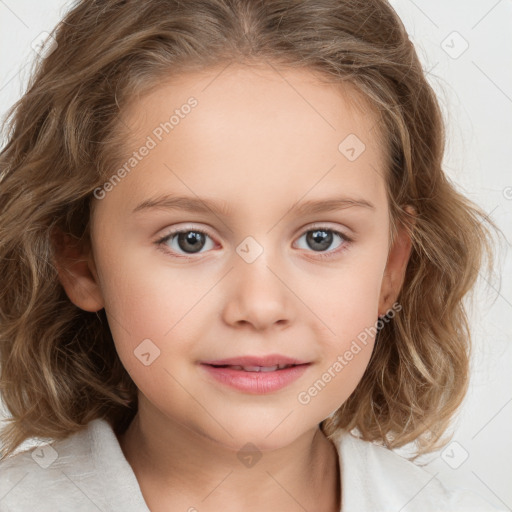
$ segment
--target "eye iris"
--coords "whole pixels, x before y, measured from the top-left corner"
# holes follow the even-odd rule
[[[307,233],[307,241],[310,246],[315,250],[319,250],[319,251],[323,250],[328,249],[332,243],[333,237],[333,233],[325,230],[314,230]],[[320,248],[316,249],[314,244],[320,244]]]
[[[204,244],[204,240],[205,236],[203,233],[191,231],[180,233],[178,235],[178,244],[180,248],[186,252],[197,252],[201,250]]]

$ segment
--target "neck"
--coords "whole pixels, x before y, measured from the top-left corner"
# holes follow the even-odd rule
[[[231,511],[243,509],[248,512],[267,510],[270,503],[273,510],[288,511],[318,510],[340,512],[340,480],[337,448],[325,436],[318,427],[306,432],[288,445],[263,453],[259,460],[239,458],[237,450],[222,445],[203,433],[172,421],[158,413],[147,411],[143,402],[139,402],[139,411],[125,432],[118,437],[122,451],[133,469],[146,502],[152,512],[163,510],[199,510],[203,512],[218,510]]]

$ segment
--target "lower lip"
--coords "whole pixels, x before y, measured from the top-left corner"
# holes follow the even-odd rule
[[[299,365],[284,369],[267,372],[249,372],[241,370],[237,370],[226,367],[215,367],[210,365],[200,364],[209,374],[222,383],[241,391],[257,394],[264,394],[279,390],[290,384],[302,376],[309,366],[309,364]]]

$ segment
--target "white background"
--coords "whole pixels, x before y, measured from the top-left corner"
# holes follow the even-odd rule
[[[512,236],[512,0],[393,0],[392,4],[400,15],[416,47],[430,82],[438,94],[447,122],[447,148],[444,164],[446,172],[462,191],[481,206],[502,229],[508,241],[500,245],[499,272],[501,276],[487,282],[481,278],[476,294],[472,322],[475,343],[473,364],[474,368],[470,390],[454,428],[454,443],[441,452],[430,456],[426,468],[441,480],[463,484],[475,489],[495,504],[512,510],[512,388],[512,253],[510,244]],[[60,0],[0,0],[0,117],[21,96],[28,77],[29,65],[36,56],[30,45],[42,31],[50,32],[71,3]]]

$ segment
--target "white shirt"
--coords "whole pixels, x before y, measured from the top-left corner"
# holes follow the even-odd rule
[[[0,512],[149,512],[134,472],[125,457],[115,434],[106,420],[97,419],[90,422],[87,428],[62,440],[16,452],[0,463]],[[335,443],[339,454],[342,496],[341,512],[483,512],[501,510],[491,505],[480,496],[468,490],[450,490],[428,472],[394,452],[378,445],[358,439],[343,431]]]

